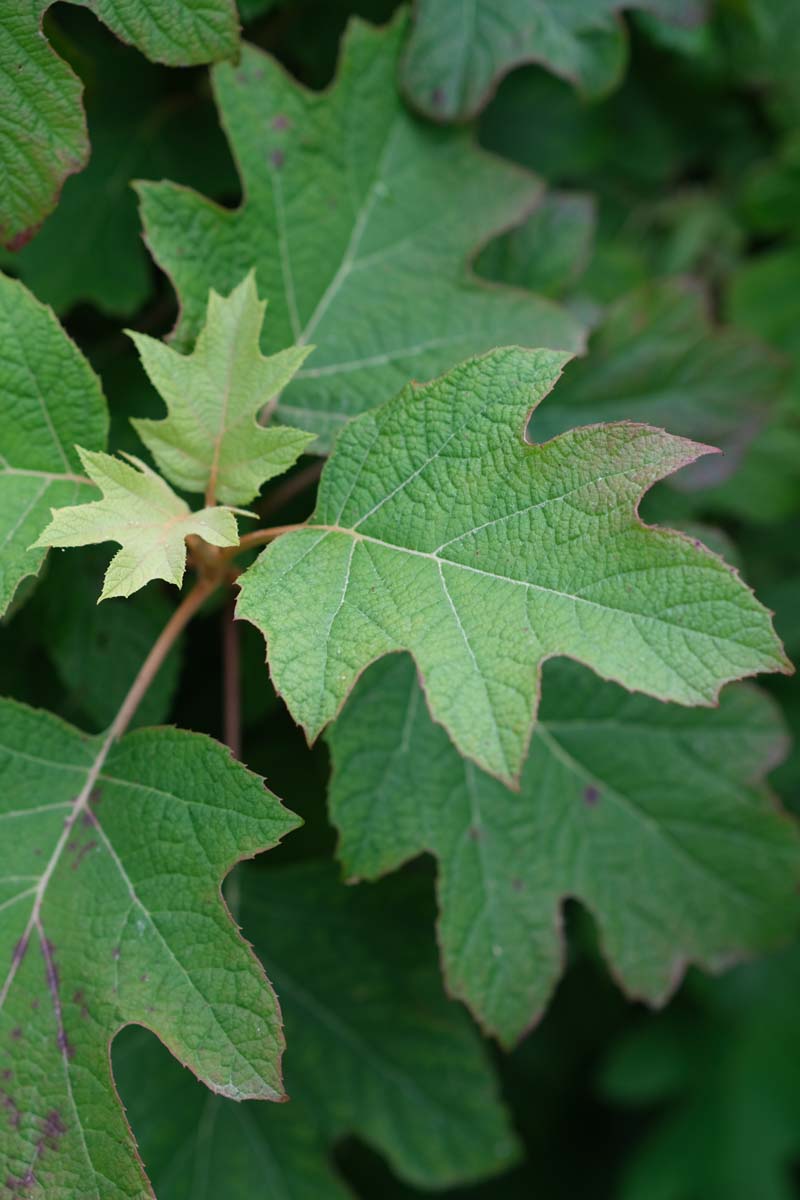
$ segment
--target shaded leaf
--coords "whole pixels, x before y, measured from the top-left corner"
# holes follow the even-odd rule
[[[323,472],[315,511],[308,526],[277,539],[242,577],[237,612],[266,635],[272,680],[311,739],[335,716],[363,668],[378,657],[399,649],[411,650],[422,674],[431,711],[463,753],[508,782],[517,779],[535,719],[542,662],[566,654],[629,688],[685,704],[712,704],[725,681],[762,671],[791,671],[765,611],[724,562],[679,533],[643,526],[635,511],[650,485],[709,450],[651,427],[622,422],[573,430],[543,445],[527,445],[522,436],[531,411],[557,380],[565,355],[511,348],[473,359],[423,388],[406,387],[394,400],[348,424]]]
[[[30,548],[48,522],[51,508],[92,499],[97,493],[83,472],[74,443],[79,442],[94,451],[105,447],[108,430],[108,414],[98,378],[48,308],[37,301],[23,285],[0,274],[0,385],[4,399],[0,408],[0,614],[7,609],[21,581],[39,572],[46,550]]]
[[[210,507],[194,513],[147,464],[128,455],[131,465],[104,453],[93,453],[77,447],[85,471],[103,494],[103,499],[84,505],[54,509],[51,521],[39,537],[36,546],[65,548],[114,541],[122,545],[107,568],[100,600],[131,594],[153,579],[161,579],[181,587],[186,565],[186,537],[194,534],[215,547],[237,546],[239,541],[236,520],[232,512],[224,507]]]
[[[483,108],[501,78],[514,67],[535,61],[594,96],[604,93],[620,81],[627,59],[625,30],[618,15],[623,8],[647,7],[667,19],[690,23],[702,21],[706,11],[705,0],[579,0],[569,3],[556,0],[433,0],[416,0],[416,20],[401,70],[402,83],[413,104],[430,119],[465,121]]]
[[[199,1185],[228,1200],[263,1194],[295,1200],[335,1200],[352,1195],[330,1166],[333,1143],[353,1133],[388,1158],[396,1174],[422,1188],[441,1188],[491,1175],[514,1160],[517,1146],[497,1097],[488,1059],[465,1015],[443,997],[430,927],[428,879],[409,874],[357,892],[342,886],[332,865],[313,863],[266,872],[242,871],[242,920],[247,936],[252,937],[279,994],[287,1031],[286,1084],[292,1101],[281,1107],[212,1100],[149,1039],[129,1038],[119,1057],[121,1083],[141,1147],[161,1200],[190,1200]]]
[[[252,272],[225,298],[210,290],[206,319],[192,354],[184,356],[158,340],[139,333],[130,332],[151,382],[164,398],[170,415],[161,420],[142,419],[131,422],[165,475],[176,486],[191,492],[210,492],[224,503],[239,504],[252,500],[264,482],[292,467],[314,436],[285,426],[260,427],[257,422],[258,413],[284,389],[309,352],[309,347],[294,347],[266,359],[258,349],[266,302],[259,301]]]
[[[551,400],[536,414],[533,431],[540,442],[583,423],[628,419],[644,421],[723,448],[724,454],[691,467],[675,481],[679,487],[708,486],[733,473],[759,427],[766,424],[787,374],[783,361],[749,333],[735,328],[713,328],[703,292],[681,281],[669,281],[643,286],[621,298],[608,311],[591,339],[587,356],[571,363]]]
[[[726,689],[718,711],[687,711],[629,695],[569,662],[548,665],[542,707],[518,796],[464,761],[429,716],[412,663],[405,656],[371,667],[329,737],[334,759],[331,813],[341,833],[340,854],[349,876],[373,878],[426,850],[439,859],[439,933],[449,991],[466,1001],[484,1026],[510,1044],[540,1016],[563,969],[562,908],[566,896],[581,900],[594,914],[612,972],[629,994],[661,1004],[674,989],[690,961],[718,970],[733,958],[767,947],[794,929],[794,890],[800,875],[800,837],[763,789],[763,775],[786,751],[786,737],[778,712],[766,697],[747,687]]]
[[[484,240],[523,217],[539,196],[539,183],[532,177],[477,150],[466,133],[438,131],[412,117],[395,92],[394,79],[405,22],[402,18],[382,31],[354,21],[346,38],[338,79],[326,93],[310,93],[291,80],[277,63],[257,49],[245,47],[238,67],[221,66],[213,74],[217,102],[241,173],[245,201],[237,211],[223,209],[195,193],[166,184],[139,184],[147,241],[158,263],[170,275],[182,304],[177,343],[185,347],[200,330],[209,287],[229,290],[255,265],[259,291],[271,301],[262,347],[269,352],[295,342],[317,344],[312,366],[302,368],[279,401],[277,416],[320,435],[319,447],[327,447],[345,420],[387,398],[410,377],[429,378],[471,353],[516,340],[525,345],[575,348],[582,340],[578,325],[565,311],[544,298],[479,283],[465,269],[466,260]]]
[[[0,128],[0,241],[14,249],[24,244],[56,203],[63,179],[84,167],[90,152],[81,102],[82,85],[69,66],[60,59],[41,32],[42,19],[52,0],[30,0],[9,13],[0,28],[0,108],[3,118]],[[80,0],[123,41],[130,42],[151,59],[173,65],[186,65],[234,56],[238,41],[238,25],[233,0],[172,0],[167,9],[157,0],[141,0],[133,5],[122,0]]]
[[[269,847],[297,824],[290,813],[220,746],[203,736],[164,729],[135,732],[113,746],[110,737],[91,738],[49,715],[5,700],[0,707],[0,770],[3,780],[0,814],[5,830],[0,846],[0,950],[4,963],[0,986],[0,1064],[6,1118],[0,1125],[0,1153],[11,1189],[27,1196],[138,1197],[150,1194],[111,1076],[109,1043],[121,1026],[133,1022],[154,1030],[169,1049],[212,1089],[235,1098],[280,1099],[282,1092],[279,1064],[283,1041],[278,1005],[258,961],[238,934],[219,896],[220,881],[238,859]]]
[[[600,1084],[605,1095],[630,1110],[657,1105],[662,1112],[653,1115],[623,1168],[618,1200],[752,1200],[793,1200],[797,1193],[793,1166],[800,1153],[800,1077],[796,1068],[800,1050],[800,1023],[795,1002],[800,981],[800,954],[797,948],[769,961],[741,968],[725,979],[693,988],[694,1007],[687,1013],[667,1014],[631,1030],[611,1051]]]

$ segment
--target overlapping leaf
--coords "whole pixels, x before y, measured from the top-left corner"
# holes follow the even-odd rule
[[[489,244],[481,253],[476,263],[476,269],[484,276],[506,283],[527,288],[555,298],[561,298],[574,283],[586,265],[594,239],[596,216],[594,197],[586,193],[553,191],[546,193],[526,222]]]
[[[316,432],[325,447],[347,418],[387,398],[410,377],[429,378],[468,355],[501,343],[576,348],[580,329],[566,312],[544,298],[482,284],[467,274],[466,261],[482,241],[523,217],[540,193],[534,178],[477,150],[466,133],[439,131],[411,116],[396,93],[394,78],[405,22],[402,18],[382,31],[355,21],[347,36],[338,78],[327,93],[309,93],[288,78],[276,62],[256,49],[245,47],[238,67],[216,67],[213,80],[222,118],[242,175],[245,199],[238,211],[225,210],[194,193],[165,184],[139,185],[147,240],[156,259],[173,280],[183,308],[176,338],[184,347],[199,331],[209,288],[228,291],[255,265],[260,293],[270,298],[270,315],[261,345],[268,351],[313,340],[317,347],[311,366],[301,369],[281,398],[276,412],[290,423]]]
[[[165,729],[135,732],[113,746],[110,737],[91,738],[49,715],[5,700],[0,707],[0,819],[4,831],[0,843],[0,1074],[3,1104],[0,1139],[5,1185],[13,1195],[130,1198],[150,1194],[111,1076],[109,1044],[115,1033],[128,1022],[144,1025],[213,1090],[234,1098],[281,1099],[280,1056],[284,1040],[276,1001],[261,967],[231,922],[218,892],[222,878],[238,859],[269,847],[297,823],[258,779],[233,761],[224,748],[202,736]]]
[[[405,657],[376,664],[362,681],[329,737],[334,756],[332,815],[341,832],[340,855],[350,876],[373,878],[425,850],[439,858],[439,933],[448,988],[468,1003],[484,1026],[509,1044],[540,1015],[564,966],[560,908],[567,895],[583,901],[593,912],[613,973],[629,993],[659,1004],[673,991],[689,961],[714,968],[790,935],[796,921],[794,891],[800,876],[800,836],[763,790],[763,775],[785,751],[786,737],[777,709],[762,695],[747,687],[726,690],[719,711],[688,711],[631,696],[571,663],[550,664],[545,673],[543,704],[518,795],[463,760],[429,716],[412,663]]]
[[[81,82],[63,60],[59,58],[42,33],[42,19],[52,0],[29,0],[9,7],[0,26],[0,169],[0,242],[17,247],[25,243],[55,204],[64,178],[85,166],[89,150],[81,98]],[[158,0],[141,0],[133,5],[122,0],[80,0],[120,38],[133,44],[150,58],[173,65],[200,63],[233,56],[237,50],[238,26],[233,0],[172,0],[165,6]]]
[[[143,334],[131,333],[149,377],[166,402],[170,414],[162,420],[136,419],[132,423],[162,471],[174,485],[191,492],[208,492],[224,503],[240,504],[251,501],[265,481],[291,468],[314,435],[282,425],[265,429],[257,424],[257,415],[282,391],[309,353],[308,347],[293,347],[268,358],[261,356],[259,342],[266,304],[259,301],[252,271],[226,298],[210,291],[206,320],[192,354],[184,356],[159,341]]]
[[[579,0],[569,3],[553,0],[416,0],[416,21],[402,68],[402,82],[413,104],[428,117],[441,120],[463,120],[475,115],[490,97],[500,78],[522,63],[537,62],[591,94],[598,95],[614,86],[622,75],[627,55],[625,31],[619,17],[620,10],[640,6],[668,19],[689,23],[702,21],[706,8],[704,0]]]
[[[287,1029],[286,1086],[292,1100],[286,1106],[238,1105],[209,1097],[148,1039],[128,1036],[117,1057],[121,1086],[143,1154],[161,1200],[194,1200],[200,1188],[227,1200],[240,1200],[262,1194],[294,1200],[341,1200],[352,1196],[329,1162],[331,1147],[342,1137],[354,1134],[387,1157],[397,1175],[427,1190],[474,1180],[503,1169],[515,1156],[516,1144],[499,1103],[487,1059],[464,1014],[443,997],[431,935],[427,880],[411,874],[370,889],[345,889],[329,865],[308,864],[272,872],[242,871],[243,926],[256,945],[279,995]]]
[[[40,303],[19,283],[0,274],[0,522],[0,613],[7,609],[21,581],[39,571],[45,555],[44,549],[30,549],[49,520],[51,508],[93,499],[97,493],[85,474],[74,446],[77,441],[91,451],[104,449],[108,430],[108,416],[100,383],[84,357],[63,331],[50,310]]]
[[[193,513],[184,501],[174,493],[167,483],[144,463],[130,456],[130,464],[103,453],[91,452],[77,448],[87,474],[103,494],[103,498],[88,504],[54,509],[51,520],[34,545],[38,547],[76,547],[114,541],[122,545],[108,566],[100,599],[129,595],[154,579],[162,579],[181,587],[184,575],[187,555],[186,538],[193,535],[216,547],[235,547],[239,542],[236,518],[228,508],[214,506]]]
[[[565,654],[632,689],[685,704],[712,704],[725,681],[763,671],[790,671],[765,609],[722,561],[683,535],[642,525],[635,512],[639,499],[651,485],[709,449],[642,424],[620,423],[575,429],[543,445],[526,444],[523,436],[530,412],[557,380],[565,355],[511,348],[468,361],[425,388],[406,387],[395,399],[349,423],[322,475],[316,510],[308,526],[274,541],[243,577],[237,612],[266,633],[271,675],[295,718],[313,738],[336,714],[364,666],[393,650],[410,649],[420,669],[432,714],[447,730],[462,753],[508,782],[518,777],[535,718],[541,663]]]
[[[677,479],[679,487],[713,484],[732,473],[759,427],[766,424],[787,376],[784,362],[750,334],[734,328],[715,329],[710,320],[707,301],[701,290],[680,281],[667,281],[635,289],[611,307],[591,339],[587,357],[570,364],[553,398],[536,414],[534,432],[540,442],[583,423],[624,419],[641,420],[723,448],[724,454],[695,465]]]

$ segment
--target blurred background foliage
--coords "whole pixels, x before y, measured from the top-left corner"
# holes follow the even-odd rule
[[[625,14],[626,64],[616,87],[591,97],[539,64],[510,69],[474,124],[483,147],[533,171],[544,181],[541,202],[524,224],[481,249],[473,270],[490,279],[542,292],[564,303],[587,325],[590,353],[565,375],[576,420],[624,416],[691,426],[692,406],[701,405],[727,455],[711,472],[660,485],[646,500],[644,518],[709,529],[769,607],[795,661],[800,654],[800,31],[796,0],[718,0],[705,22],[685,28],[640,11]],[[523,1151],[519,1165],[481,1185],[444,1192],[458,1198],[576,1200],[787,1200],[800,1195],[800,945],[713,979],[693,973],[660,1015],[625,1000],[607,975],[588,915],[567,904],[568,972],[544,1021],[508,1056],[489,1046]],[[112,410],[112,448],[137,449],[126,418],[160,409],[122,328],[166,335],[177,317],[173,292],[143,245],[131,179],[169,177],[232,207],[241,201],[238,177],[217,118],[205,68],[160,68],[119,42],[85,10],[58,3],[46,12],[46,33],[83,80],[92,150],[89,168],[67,180],[58,207],[24,250],[2,253],[0,264],[53,306],[102,376]],[[0,626],[0,681],[3,691],[54,710],[92,730],[104,727],[169,606],[159,589],[93,607],[106,555],[87,550],[49,563],[49,579]],[[114,1049],[122,1092],[163,1196],[345,1196],[400,1198],[423,1194],[375,1139],[360,1135],[368,1123],[356,1104],[309,1119],[333,1146],[334,1175],[321,1157],[302,1184],[271,1176],[263,1161],[251,1178],[226,1173],[187,1192],[174,1162],[203,1137],[209,1109],[151,1038],[127,1030]],[[307,822],[259,867],[269,874],[329,861],[336,841],[326,815],[327,751],[321,744],[310,752],[267,683],[260,638],[247,626],[243,636],[244,759]],[[381,23],[398,7],[389,0],[239,0],[245,35],[313,89],[330,82],[344,25],[353,12]],[[210,613],[194,625],[165,665],[139,717],[221,734],[219,614]],[[395,942],[420,944],[432,962],[432,867],[422,860],[377,887]],[[770,778],[783,803],[800,816],[800,755],[796,750]],[[795,734],[800,733],[800,691],[794,679],[776,678],[762,684],[778,699]],[[314,500],[309,488],[277,494],[271,515],[282,521],[304,519]],[[546,404],[534,420],[533,436],[548,436]],[[414,893],[413,903],[391,898],[397,886]],[[313,1161],[301,1129],[296,1154]],[[336,887],[320,864],[320,888]],[[291,1130],[277,1138],[282,1149],[293,1146]],[[243,907],[244,932],[259,941]]]

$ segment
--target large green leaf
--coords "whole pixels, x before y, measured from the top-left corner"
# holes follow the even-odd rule
[[[78,441],[89,450],[104,449],[108,430],[108,414],[98,378],[47,307],[39,303],[21,284],[0,274],[0,507],[0,614],[7,609],[21,581],[40,569],[46,550],[30,548],[48,522],[51,508],[93,499],[98,493],[84,473],[74,444]]]
[[[139,333],[131,333],[148,376],[168,405],[168,416],[162,420],[134,419],[133,425],[166,477],[175,485],[191,492],[210,492],[223,503],[239,504],[251,501],[265,481],[291,468],[314,435],[284,426],[260,427],[256,416],[284,389],[309,352],[307,347],[293,347],[270,357],[261,356],[259,342],[266,304],[259,301],[252,271],[226,298],[210,291],[206,320],[192,355],[184,356],[158,340]]]
[[[102,499],[83,505],[62,507],[53,510],[51,520],[34,545],[38,547],[77,547],[112,541],[121,545],[109,564],[100,598],[126,597],[154,579],[161,579],[181,587],[185,571],[187,554],[186,538],[193,535],[216,547],[234,547],[239,542],[236,518],[228,508],[214,506],[193,512],[165,481],[141,461],[129,455],[129,463],[101,452],[89,452],[77,447],[87,475],[102,492]]]
[[[412,874],[356,891],[344,887],[328,864],[306,864],[267,872],[242,871],[242,920],[279,994],[287,1034],[286,1085],[292,1101],[284,1107],[235,1103],[211,1097],[148,1039],[128,1037],[117,1057],[121,1086],[143,1154],[161,1200],[194,1200],[200,1193],[236,1200],[264,1195],[273,1200],[339,1200],[352,1195],[333,1171],[329,1158],[334,1142],[353,1133],[387,1157],[397,1175],[428,1190],[484,1177],[505,1167],[516,1155],[515,1141],[499,1104],[486,1055],[464,1014],[443,996],[431,937],[428,880]]]
[[[225,210],[189,190],[149,182],[139,186],[147,241],[156,259],[173,280],[183,308],[176,338],[184,347],[200,330],[209,287],[227,292],[255,265],[259,291],[271,304],[262,344],[265,351],[312,341],[319,349],[283,394],[276,412],[289,423],[312,430],[326,446],[346,419],[387,398],[411,376],[427,379],[468,355],[501,343],[575,348],[581,337],[574,319],[550,301],[518,291],[488,286],[469,275],[465,262],[484,240],[523,217],[539,195],[539,183],[526,173],[479,152],[466,132],[440,132],[410,115],[395,92],[394,79],[405,20],[379,31],[357,21],[350,27],[337,80],[326,93],[308,93],[287,76],[278,64],[255,48],[244,48],[239,66],[214,69],[217,102],[242,176],[245,200],[237,211]]]
[[[220,881],[237,860],[271,846],[297,823],[263,785],[209,738],[168,729],[134,732],[114,746],[109,736],[93,739],[47,714],[4,700],[0,706],[0,822],[0,945],[5,966],[0,985],[0,1064],[6,1118],[0,1126],[0,1149],[6,1185],[15,1196],[137,1199],[150,1194],[111,1076],[109,1040],[128,1022],[148,1027],[212,1089],[233,1098],[281,1099],[280,1055],[284,1041],[277,1004],[260,964],[237,932],[219,895]]]
[[[416,21],[402,65],[402,82],[412,102],[426,116],[441,120],[463,120],[475,115],[487,102],[501,77],[522,63],[539,63],[593,95],[601,94],[619,82],[627,59],[626,33],[618,15],[622,9],[636,7],[651,9],[666,18],[688,23],[702,20],[707,6],[702,0],[499,0],[416,0]]]
[[[765,696],[748,687],[726,689],[718,711],[688,711],[631,696],[571,663],[550,664],[545,673],[544,700],[518,795],[464,761],[429,716],[412,663],[404,656],[371,667],[329,736],[334,758],[332,815],[341,832],[340,854],[349,876],[373,878],[426,850],[439,858],[440,939],[448,988],[467,1002],[485,1027],[510,1044],[541,1014],[563,968],[562,906],[566,896],[580,900],[593,911],[613,974],[630,994],[660,1004],[671,994],[690,961],[714,968],[790,935],[796,921],[795,888],[800,877],[800,836],[762,787],[763,774],[785,752],[786,738],[778,712]]]
[[[308,526],[275,540],[243,577],[237,612],[265,632],[273,682],[312,739],[336,714],[364,666],[393,650],[410,649],[421,671],[431,711],[463,753],[508,782],[517,779],[535,721],[541,663],[567,654],[631,689],[685,704],[713,704],[724,682],[761,671],[791,671],[765,611],[725,563],[687,536],[643,525],[636,513],[637,502],[653,483],[707,452],[708,448],[644,425],[623,422],[575,429],[539,446],[523,440],[530,412],[557,380],[565,354],[510,348],[471,360],[424,388],[412,387],[346,426],[323,473],[315,511]]]
[[[8,8],[0,28],[0,225],[0,242],[16,248],[24,244],[56,203],[64,178],[85,166],[89,152],[79,79],[65,62],[59,58],[42,33],[42,19],[52,0],[25,0]],[[238,42],[238,24],[233,0],[171,0],[166,6],[158,0],[78,0],[123,40],[132,43],[151,59],[174,65],[200,63],[234,56]]]

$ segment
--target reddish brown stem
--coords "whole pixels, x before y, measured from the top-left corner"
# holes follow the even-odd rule
[[[283,534],[307,527],[305,522],[301,522],[256,530],[244,535],[241,539],[238,546],[222,551],[226,557],[234,557],[243,551],[270,542]]]
[[[222,616],[223,696],[223,720],[224,740],[236,759],[241,758],[241,706],[239,633],[234,614],[235,603],[232,598],[224,609]]]

